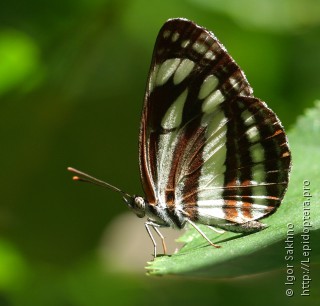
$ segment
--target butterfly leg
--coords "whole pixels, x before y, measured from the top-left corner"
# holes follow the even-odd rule
[[[212,226],[208,225],[207,227],[219,234],[221,234],[225,233],[225,230],[220,230]]]
[[[216,248],[220,248],[221,246],[215,244],[211,242],[211,241],[205,234],[195,223],[188,219],[187,218],[187,222],[193,226],[202,236],[205,239],[209,242],[209,244]]]
[[[166,255],[167,251],[167,247],[166,246],[164,237],[157,227],[153,226],[153,228],[159,236],[161,240],[164,254]]]
[[[163,235],[161,233],[158,228],[163,226],[156,223],[149,219],[147,220],[149,221],[145,222],[145,227],[150,238],[154,246],[154,257],[158,256],[157,255],[157,246],[154,238],[149,227],[151,226],[158,235],[160,237],[162,244],[164,254],[168,253],[167,252],[167,248],[165,243],[165,239]]]

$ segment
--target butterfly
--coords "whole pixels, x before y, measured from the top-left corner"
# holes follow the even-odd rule
[[[213,33],[187,19],[175,18],[165,22],[158,35],[154,49],[143,106],[139,138],[139,163],[142,184],[145,196],[132,196],[109,184],[99,180],[73,168],[67,168],[75,174],[74,179],[89,182],[110,188],[122,194],[124,200],[138,217],[148,217],[145,226],[153,244],[155,258],[157,254],[157,247],[151,229],[161,238],[164,253],[166,253],[165,240],[159,229],[165,227],[181,229],[188,223],[199,232],[210,245],[217,247],[199,227],[199,224],[234,232],[247,233],[259,231],[267,227],[259,220],[277,211],[287,188],[291,163],[291,156],[286,135],[282,125],[274,112],[261,100],[253,96],[253,91],[242,71]]]

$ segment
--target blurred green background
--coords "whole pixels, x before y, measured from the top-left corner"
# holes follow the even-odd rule
[[[61,306],[114,305],[255,305],[286,304],[295,305],[312,305],[320,295],[307,298],[285,296],[285,271],[273,271],[266,274],[235,279],[213,280],[198,280],[169,277],[158,278],[145,276],[144,263],[151,258],[152,246],[144,230],[143,222],[133,215],[127,218],[127,209],[117,194],[90,186],[74,184],[66,170],[67,166],[78,167],[110,182],[130,193],[142,194],[139,178],[137,142],[141,108],[153,46],[158,30],[168,18],[183,17],[193,20],[214,32],[245,72],[257,96],[266,101],[281,119],[287,130],[293,125],[297,117],[320,96],[320,0],[263,0],[259,1],[215,0],[163,1],[131,0],[68,0],[60,1],[0,1],[0,170],[1,194],[0,217],[0,306],[19,305],[57,305]],[[320,280],[315,280],[312,285],[319,290]]]

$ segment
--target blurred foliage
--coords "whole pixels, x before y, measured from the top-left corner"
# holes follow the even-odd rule
[[[137,137],[143,96],[153,45],[158,31],[165,20],[172,17],[186,17],[213,31],[243,69],[255,91],[255,95],[265,100],[281,119],[287,129],[295,122],[297,117],[319,97],[320,44],[319,9],[318,1],[207,1],[178,1],[114,0],[20,1],[0,2],[0,116],[1,160],[0,249],[0,305],[105,305],[109,303],[116,305],[172,305],[202,303],[233,304],[237,302],[255,305],[257,297],[269,291],[268,300],[258,302],[289,304],[284,292],[285,272],[281,271],[241,280],[230,280],[210,282],[146,278],[143,268],[136,274],[109,272],[114,263],[112,258],[103,261],[96,253],[101,246],[102,233],[112,219],[127,209],[117,195],[88,186],[75,186],[65,170],[67,166],[75,166],[101,177],[131,193],[141,193],[138,169]],[[289,300],[291,305],[301,305],[301,299],[295,297]],[[305,306],[314,301],[313,297],[303,300]],[[319,280],[314,279],[312,286],[319,287]],[[314,274],[320,267],[313,267]]]
[[[28,83],[27,79],[31,77],[33,80],[37,80],[32,75],[36,69],[40,69],[41,65],[39,61],[39,51],[35,43],[31,39],[31,38],[18,31],[7,31],[3,30],[0,34],[0,94],[18,86],[24,86]]]
[[[276,0],[262,0],[258,1],[252,0],[244,0],[240,1],[234,0],[217,0],[213,1],[207,0],[190,0],[190,1],[214,11],[223,13],[230,17],[244,27],[254,27],[263,30],[271,31],[280,33],[285,32],[291,33],[295,31],[304,30],[309,27],[319,26],[320,22],[319,13],[320,15],[320,2],[316,0],[309,0],[305,1],[297,0],[283,0],[280,2]]]

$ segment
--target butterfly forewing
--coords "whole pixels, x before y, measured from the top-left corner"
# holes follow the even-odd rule
[[[280,203],[287,185],[290,165],[290,155],[285,134],[280,122],[273,112],[261,101],[252,96],[252,90],[243,72],[212,33],[185,19],[173,19],[166,22],[160,31],[155,46],[147,86],[142,115],[139,144],[140,156],[140,168],[143,186],[148,203],[165,209],[175,224],[181,228],[185,218],[205,224],[216,225],[225,220],[240,223],[260,218],[274,211]]]

